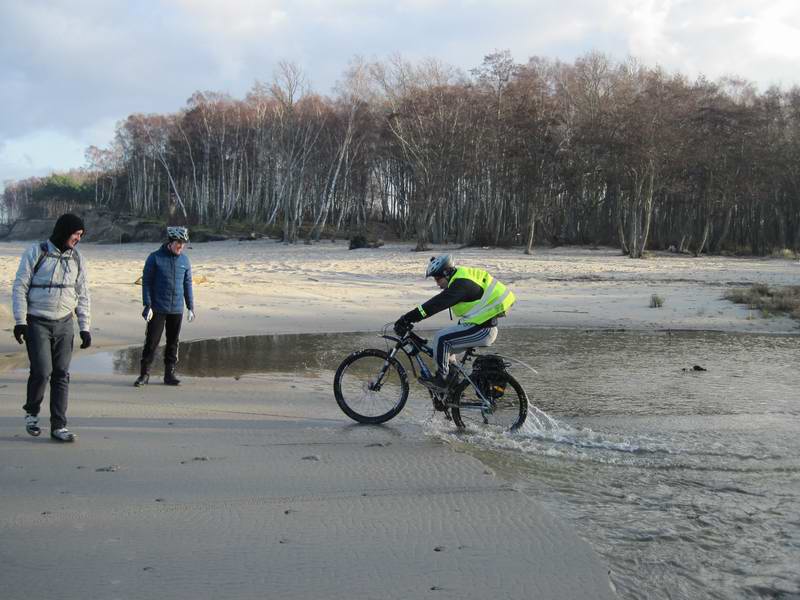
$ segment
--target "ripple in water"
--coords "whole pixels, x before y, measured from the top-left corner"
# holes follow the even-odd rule
[[[488,431],[459,434],[447,427],[428,425],[428,432],[479,458],[524,491],[542,500],[551,510],[569,518],[611,566],[613,582],[622,598],[800,598],[800,515],[800,450],[797,396],[800,380],[796,367],[797,338],[696,333],[667,336],[641,333],[541,332],[508,342],[502,352],[534,359],[542,356],[549,366],[538,365],[538,381],[529,376],[524,382],[538,406],[520,431],[508,434]],[[690,370],[700,360],[708,372]]]

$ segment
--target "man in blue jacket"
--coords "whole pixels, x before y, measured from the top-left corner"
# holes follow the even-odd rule
[[[149,255],[145,263],[142,280],[142,291],[144,308],[142,315],[147,323],[145,343],[142,354],[140,375],[133,384],[137,387],[145,385],[149,382],[149,370],[162,335],[166,327],[166,335],[164,384],[177,386],[181,381],[175,377],[175,368],[178,361],[178,349],[179,337],[185,304],[188,311],[187,318],[190,323],[194,320],[194,309],[191,266],[189,258],[182,253],[189,240],[186,227],[167,227],[168,242]]]

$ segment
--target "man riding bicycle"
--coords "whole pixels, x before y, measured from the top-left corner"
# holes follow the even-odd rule
[[[493,344],[497,336],[497,319],[505,315],[515,301],[514,294],[484,270],[468,267],[456,267],[450,254],[430,258],[425,277],[433,276],[442,292],[408,312],[395,322],[394,329],[397,334],[402,336],[410,330],[413,324],[449,308],[459,319],[458,324],[442,329],[434,335],[432,346],[436,368],[436,374],[429,377],[421,376],[419,382],[434,391],[445,392],[452,381],[448,376],[450,356],[471,347],[487,347]]]

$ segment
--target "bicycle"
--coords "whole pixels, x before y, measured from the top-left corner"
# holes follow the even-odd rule
[[[347,416],[360,423],[371,424],[383,423],[397,416],[406,404],[409,393],[408,373],[397,357],[402,352],[407,356],[413,374],[417,379],[417,367],[422,375],[429,377],[431,372],[421,355],[433,356],[433,350],[427,345],[427,341],[409,330],[403,336],[387,335],[384,327],[382,338],[394,343],[392,348],[387,342],[387,350],[371,348],[354,352],[342,361],[334,376],[334,394],[338,405]],[[520,383],[508,372],[509,362],[495,354],[480,355],[474,348],[468,348],[459,360],[452,363],[448,389],[444,393],[427,387],[435,410],[442,412],[461,429],[471,426],[492,426],[511,431],[519,428],[527,417],[528,397]],[[468,362],[473,363],[471,372],[467,372]]]

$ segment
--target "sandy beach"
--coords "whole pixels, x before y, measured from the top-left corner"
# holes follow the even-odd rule
[[[0,243],[0,315],[6,335],[0,339],[0,588],[4,599],[40,597],[85,598],[614,598],[605,564],[573,530],[472,457],[426,435],[417,422],[402,414],[385,427],[359,427],[340,413],[331,395],[331,376],[249,375],[239,378],[187,378],[176,390],[157,384],[138,391],[129,376],[97,374],[74,377],[70,387],[70,425],[81,437],[70,447],[26,436],[22,425],[27,359],[11,335],[11,285],[25,242]],[[430,253],[452,252],[458,263],[484,267],[512,287],[519,301],[502,326],[797,333],[797,323],[787,318],[768,318],[722,299],[726,288],[760,282],[772,285],[795,285],[800,265],[786,259],[691,257],[659,254],[645,260],[629,260],[613,249],[556,248],[526,256],[519,250],[437,247]],[[291,246],[265,241],[198,243],[188,250],[194,269],[197,320],[182,327],[182,341],[253,334],[376,331],[437,291],[422,275],[429,255],[411,252],[411,244],[392,244],[378,249],[349,251],[345,242]],[[142,344],[141,288],[135,283],[152,245],[103,246],[81,245],[91,283],[94,343],[89,353]],[[431,318],[428,328],[446,325],[447,314]],[[664,299],[662,309],[649,308],[653,293]]]
[[[746,308],[721,298],[727,287],[761,282],[771,285],[796,284],[800,262],[769,258],[694,257],[661,253],[645,260],[630,260],[615,249],[559,248],[538,250],[528,257],[518,250],[442,247],[433,247],[430,255],[450,251],[460,263],[484,267],[513,288],[519,300],[502,326],[646,329],[692,329],[757,332],[797,332],[797,324],[788,318],[763,319]],[[348,250],[345,242],[289,246],[269,240],[249,242],[216,242],[193,245],[187,252],[192,259],[198,319],[182,329],[182,340],[259,333],[299,333],[353,331],[374,331],[437,292],[434,282],[423,277],[428,254],[412,252],[410,244],[392,244],[376,249]],[[83,244],[80,249],[86,257],[91,283],[94,350],[142,343],[141,288],[134,283],[140,276],[145,257],[155,248],[150,244],[106,245]],[[14,327],[10,313],[11,285],[25,242],[0,243],[0,315],[4,329]],[[0,342],[3,357],[20,349],[10,335]],[[441,313],[425,323],[431,328],[445,325],[449,317]],[[648,307],[653,293],[665,299],[660,310]]]

